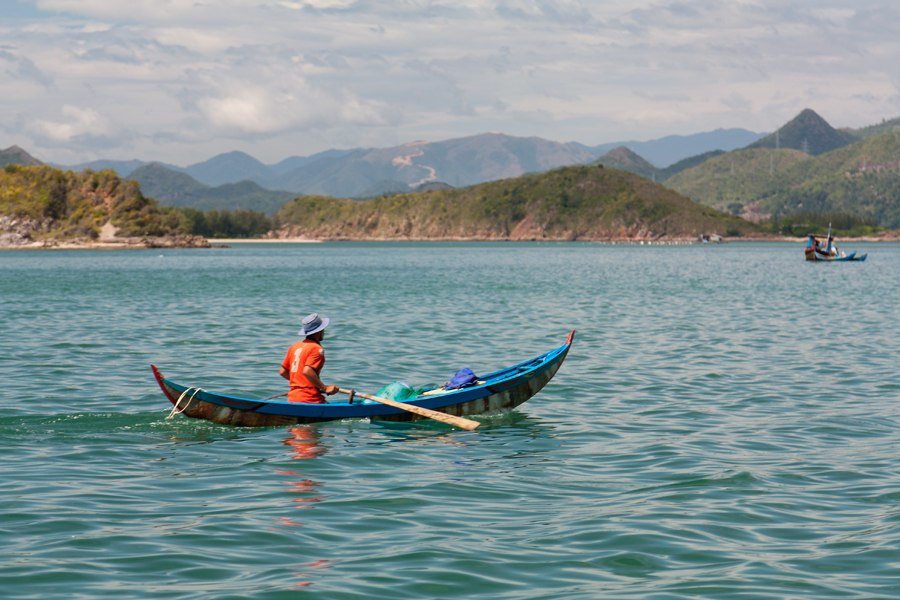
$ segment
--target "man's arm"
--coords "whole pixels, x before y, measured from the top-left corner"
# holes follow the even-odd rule
[[[304,374],[311,383],[320,391],[328,395],[332,395],[338,392],[339,390],[338,386],[332,385],[327,385],[323,383],[319,376],[313,368],[307,365],[303,370]]]
[[[284,378],[289,380],[290,376],[289,370],[283,366],[280,369],[280,373],[278,374]]]

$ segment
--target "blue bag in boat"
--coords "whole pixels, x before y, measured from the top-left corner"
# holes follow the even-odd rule
[[[456,373],[444,387],[446,389],[457,389],[467,387],[473,385],[477,382],[477,377],[473,371],[469,368],[463,368]]]

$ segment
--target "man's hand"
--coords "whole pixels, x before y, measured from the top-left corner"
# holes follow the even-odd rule
[[[324,389],[324,393],[327,395],[333,395],[339,392],[339,387],[335,385],[326,385]]]

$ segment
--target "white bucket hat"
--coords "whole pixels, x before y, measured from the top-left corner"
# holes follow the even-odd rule
[[[316,313],[311,313],[311,314],[303,318],[301,328],[298,333],[299,336],[303,338],[307,337],[325,329],[331,321],[328,317],[321,317]]]

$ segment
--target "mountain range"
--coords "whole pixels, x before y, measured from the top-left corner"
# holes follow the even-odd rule
[[[130,172],[128,178],[139,183],[144,194],[170,206],[203,210],[221,209],[236,210],[252,210],[271,215],[296,194],[290,192],[266,190],[254,182],[246,180],[214,186],[204,185],[186,173],[170,169],[159,163],[148,163]]]
[[[137,161],[94,161],[73,168],[112,169],[141,183],[143,192],[167,205],[208,209],[248,209],[273,214],[288,200],[299,194],[355,198],[369,198],[426,189],[470,186],[569,165],[596,164],[627,171],[661,183],[703,204],[756,220],[808,211],[842,211],[883,226],[900,227],[900,146],[897,140],[900,118],[855,130],[836,130],[812,109],[806,109],[769,136],[735,128],[686,136],[671,136],[650,142],[633,142],[593,146],[492,133],[438,142],[414,142],[390,148],[331,150],[307,157],[290,157],[269,166],[242,152],[230,152],[187,167]],[[0,164],[32,164],[39,162],[16,146],[0,152]],[[634,149],[638,148],[649,155],[682,158],[661,168]]]
[[[591,147],[577,142],[561,143],[534,137],[526,138],[490,133],[436,142],[417,141],[390,148],[330,150],[306,157],[292,156],[270,166],[245,153],[237,151],[225,153],[186,167],[156,162],[167,170],[189,175],[198,183],[212,187],[248,180],[267,190],[286,191],[296,194],[324,194],[342,197],[371,197],[383,194],[409,191],[427,183],[442,182],[456,188],[569,165],[590,163],[610,150],[622,146],[642,153],[659,164],[666,165],[698,153],[716,149],[729,150],[743,146],[763,136],[743,129],[721,129],[689,136],[671,136],[648,142],[619,142]],[[73,171],[113,169],[123,178],[149,163],[137,160],[99,160],[62,167]],[[170,198],[160,197],[161,201],[169,203]]]

